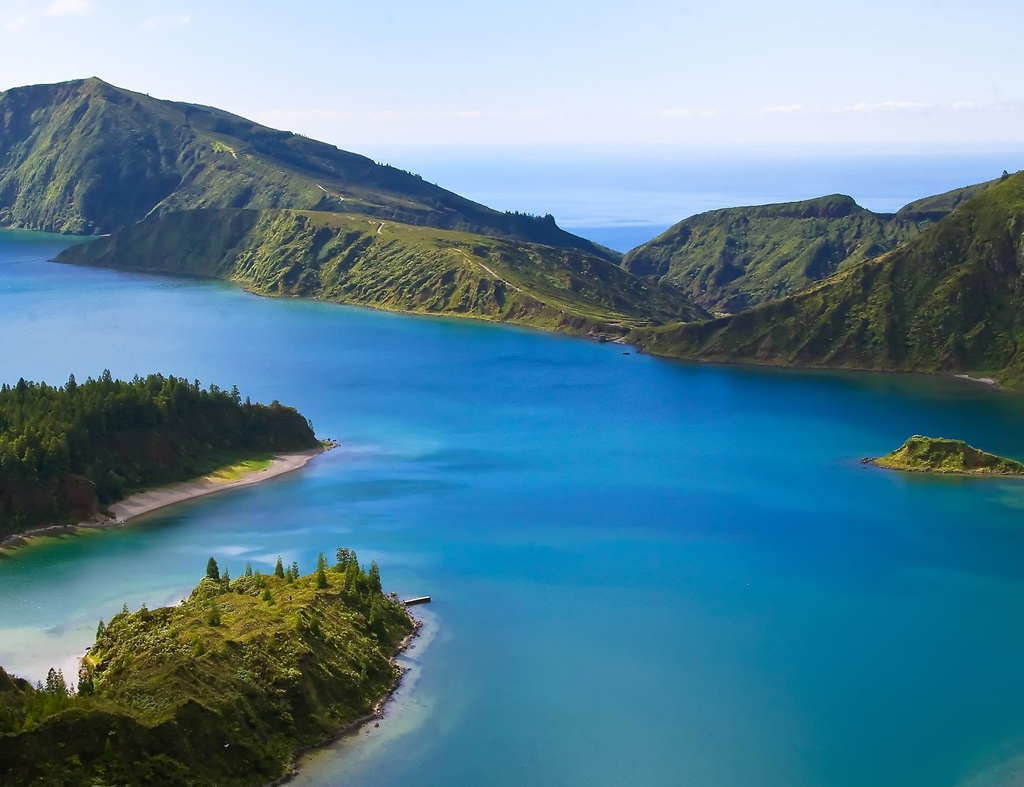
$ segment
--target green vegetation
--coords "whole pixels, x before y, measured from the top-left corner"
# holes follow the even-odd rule
[[[966,199],[984,191],[993,183],[985,183],[916,201],[894,214],[878,214],[863,208],[848,196],[835,195],[799,202],[717,210],[695,216],[678,223],[657,238],[627,253],[622,266],[640,276],[673,283],[704,308],[716,313],[733,313],[794,293],[837,272],[887,252],[936,223]]]
[[[1006,388],[1024,387],[1024,320],[1024,172],[1000,180],[964,203],[940,222],[885,256],[851,267],[795,295],[731,316],[700,323],[635,330],[629,338],[648,352],[684,358],[789,365],[958,373],[993,378]]]
[[[303,296],[388,309],[499,320],[579,333],[621,335],[634,326],[707,317],[676,288],[643,282],[617,266],[621,255],[559,229],[552,217],[494,211],[402,171],[297,135],[270,129],[214,108],[158,100],[108,85],[95,79],[12,89],[0,95],[0,225],[75,234],[114,234],[61,257],[63,261],[231,279],[261,294]]]
[[[631,327],[707,316],[673,288],[645,282],[596,255],[581,251],[381,221],[365,216],[302,211],[200,210],[154,217],[105,238],[74,246],[60,254],[57,261],[135,270],[214,277],[238,282],[257,294],[307,297],[393,310],[472,317],[516,323],[577,333],[624,335]]]
[[[1024,464],[978,450],[959,440],[914,436],[909,439],[897,450],[882,457],[864,461],[884,468],[915,472],[979,475],[1024,475]]]
[[[273,460],[272,455],[240,461],[217,469],[205,476],[206,479],[223,482],[233,482],[253,473],[263,471],[269,468]]]
[[[152,215],[204,208],[293,209],[359,213],[382,219],[580,249],[617,261],[618,255],[559,229],[552,218],[498,212],[447,191],[412,174],[298,135],[272,129],[214,108],[151,98],[92,79],[15,88],[0,94],[0,226],[77,234],[109,233]]]
[[[224,465],[255,455],[312,448],[319,445],[309,423],[299,413],[276,402],[266,406],[242,400],[236,388],[229,393],[213,386],[203,391],[198,383],[156,374],[126,382],[112,379],[108,371],[79,385],[73,377],[62,388],[20,380],[15,386],[0,386],[0,536],[12,535],[42,524],[74,523],[94,516],[104,507],[142,489],[197,477]]]
[[[99,629],[96,642],[83,661],[77,694],[70,693],[62,675],[52,671],[45,685],[32,686],[0,670],[0,783],[12,787],[97,787],[123,785],[233,787],[263,784],[282,776],[300,748],[324,742],[348,724],[366,716],[393,687],[401,673],[389,660],[414,625],[397,598],[381,593],[376,566],[364,572],[353,552],[339,549],[339,562],[309,575],[285,579],[253,573],[234,580],[209,572],[181,606],[119,614]]]

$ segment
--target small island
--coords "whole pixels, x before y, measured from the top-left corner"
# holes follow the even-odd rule
[[[418,626],[395,595],[384,595],[376,563],[364,570],[353,551],[339,548],[334,566],[320,554],[316,571],[302,577],[295,562],[286,568],[279,558],[273,574],[264,575],[249,566],[234,580],[210,558],[206,575],[185,601],[174,607],[121,612],[98,627],[96,641],[82,661],[75,692],[61,673],[51,670],[46,682],[33,686],[0,670],[0,783],[9,787],[48,785],[67,787],[135,784],[156,787],[251,787],[283,778],[300,750],[325,742],[346,728],[376,717],[403,674],[392,658],[407,645]]]
[[[1024,476],[1024,464],[976,449],[961,440],[927,437],[916,435],[907,440],[900,448],[882,457],[863,459],[864,463],[884,468],[910,472],[968,475]]]
[[[115,380],[107,370],[98,378],[79,384],[73,376],[61,387],[24,381],[0,387],[0,548],[15,545],[27,536],[56,532],[83,523],[117,523],[167,504],[294,469],[325,448],[315,436],[311,423],[294,409],[275,402],[265,405],[242,399],[237,387],[228,392],[215,386],[203,389],[198,382],[157,374],[128,381]],[[169,485],[190,482],[186,488],[166,489]]]

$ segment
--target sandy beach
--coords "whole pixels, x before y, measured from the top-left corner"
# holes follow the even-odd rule
[[[75,525],[58,525],[35,529],[9,537],[0,542],[0,550],[20,546],[33,537],[62,535],[80,529],[100,529],[121,526],[140,516],[183,502],[208,495],[263,482],[300,469],[316,456],[331,448],[331,445],[275,456],[267,467],[246,474],[235,480],[223,480],[210,476],[133,495],[109,507],[113,516],[80,522]]]

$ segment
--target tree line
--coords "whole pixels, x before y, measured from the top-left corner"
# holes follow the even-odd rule
[[[212,385],[204,390],[197,381],[157,374],[125,381],[115,380],[107,370],[98,378],[79,384],[72,375],[63,387],[19,380],[17,384],[0,386],[0,536],[42,523],[59,522],[81,515],[92,505],[106,506],[141,488],[196,476],[242,453],[289,451],[317,445],[311,424],[296,411],[275,401],[268,406],[241,399],[237,387],[228,392]]]

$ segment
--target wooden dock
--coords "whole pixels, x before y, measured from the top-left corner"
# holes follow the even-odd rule
[[[430,596],[422,596],[420,597],[416,597],[403,600],[402,603],[406,606],[410,606],[428,603],[432,602]]]

